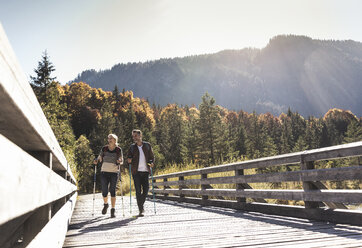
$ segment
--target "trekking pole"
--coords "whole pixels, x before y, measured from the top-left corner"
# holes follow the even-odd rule
[[[154,207],[154,212],[156,215],[156,209],[155,200],[154,187],[153,172],[152,167],[150,167],[151,171],[152,188],[153,197]]]
[[[121,195],[122,203],[122,207],[123,217],[125,217],[124,208],[123,194],[122,183],[121,174],[119,170],[119,177],[121,189]]]
[[[97,164],[94,164],[94,178],[93,182],[94,180],[93,195],[93,207],[92,216],[94,216],[94,212],[95,196],[96,180],[96,174],[97,168]]]
[[[129,163],[129,170],[130,184],[130,214],[132,214],[132,208],[131,199],[131,195],[132,189],[131,191],[132,186],[131,181],[131,163]]]

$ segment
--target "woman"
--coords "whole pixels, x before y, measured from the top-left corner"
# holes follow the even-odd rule
[[[108,201],[108,191],[111,195],[111,217],[114,218],[115,216],[116,191],[116,187],[120,166],[123,162],[123,156],[122,149],[118,145],[118,137],[114,134],[108,134],[108,145],[104,146],[100,152],[99,156],[97,158],[93,163],[102,162],[101,173],[101,182],[102,194],[104,202],[104,206],[102,210],[102,214],[105,215],[109,206]]]

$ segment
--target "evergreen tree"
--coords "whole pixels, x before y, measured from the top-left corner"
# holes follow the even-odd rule
[[[170,164],[183,164],[186,160],[186,156],[187,150],[185,144],[185,125],[182,119],[183,115],[180,108],[176,104],[170,105],[163,110],[160,121],[163,128],[161,134],[160,147],[163,154],[166,160]]]
[[[347,130],[345,134],[344,141],[344,143],[349,143],[353,142],[362,141],[362,127],[358,121],[356,120],[357,121],[353,121],[348,125]]]
[[[242,155],[246,155],[246,150],[247,152],[246,145],[246,133],[244,125],[241,123],[238,128],[237,133],[237,140],[235,145],[236,147],[236,151],[238,151],[238,155],[240,156]]]
[[[292,126],[291,117],[287,115],[282,114],[280,118],[282,123],[281,145],[281,154],[289,153],[291,152],[293,147],[294,147],[294,139],[292,130]],[[288,113],[289,115],[291,114],[289,113]]]
[[[118,112],[121,105],[121,96],[118,90],[118,88],[116,84],[112,93],[113,102],[114,106],[114,111],[112,112],[116,113]]]
[[[197,152],[199,141],[198,124],[199,116],[199,112],[196,107],[192,107],[190,108],[186,107],[185,109],[187,121],[186,120],[185,135],[185,140],[187,149],[187,153],[188,161],[194,164],[196,163],[197,156]]]
[[[223,146],[219,144],[222,142],[224,137],[222,127],[223,129],[221,118],[215,105],[215,99],[207,93],[202,97],[202,102],[199,106],[200,114],[198,125],[198,132],[200,135],[199,146],[199,150],[200,158],[204,164],[208,166],[216,164],[218,150]]]
[[[42,60],[38,62],[38,68],[33,70],[36,74],[36,76],[30,76],[31,81],[31,85],[40,102],[42,102],[46,101],[46,93],[48,86],[57,78],[55,77],[51,77],[51,73],[56,70],[55,69],[53,65],[50,61],[46,50],[45,50],[42,56]]]

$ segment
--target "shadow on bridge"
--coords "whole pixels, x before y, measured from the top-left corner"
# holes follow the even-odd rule
[[[73,224],[69,225],[68,231],[69,230],[78,230],[78,232],[73,234],[68,235],[68,237],[70,237],[77,236],[96,231],[105,231],[110,230],[124,226],[126,226],[131,222],[136,220],[137,219],[132,217],[128,218],[119,220],[120,219],[114,218],[114,221],[97,225],[92,225],[98,222],[101,222],[107,219],[112,219],[109,217],[96,217],[96,218],[78,223]]]
[[[238,218],[246,219],[252,221],[266,223],[286,228],[285,233],[289,232],[288,228],[295,228],[303,230],[327,234],[331,234],[342,237],[347,238],[358,240],[362,240],[361,232],[362,228],[356,226],[352,226],[341,224],[337,224],[326,222],[309,220],[305,219],[276,215],[271,215],[255,212],[246,212],[239,210],[224,208],[209,206],[202,206],[197,204],[171,201],[165,200],[156,200],[156,202],[172,206],[176,206],[186,208],[233,217]]]

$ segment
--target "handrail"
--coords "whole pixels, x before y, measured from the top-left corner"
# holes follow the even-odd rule
[[[211,205],[236,208],[251,211],[255,211],[335,222],[362,225],[362,212],[349,210],[346,204],[362,204],[362,190],[353,190],[349,189],[337,190],[328,189],[322,181],[362,180],[362,166],[358,165],[338,168],[332,168],[314,169],[314,162],[322,160],[331,160],[362,156],[362,141],[352,143],[329,147],[245,161],[167,174],[153,177],[155,189],[154,191],[158,198],[197,203],[204,205]],[[302,182],[303,189],[284,190],[280,189],[253,189],[248,183],[263,183],[270,183],[283,182]],[[282,165],[294,165],[294,169],[299,165],[298,171],[261,173],[244,175],[244,169],[258,169]],[[305,205],[303,208],[273,204],[268,204],[265,199],[304,201]],[[210,177],[211,173],[229,172],[229,176]],[[211,186],[219,184],[226,184],[227,189],[216,189]],[[187,189],[191,184],[201,187],[196,189]],[[236,200],[225,200],[224,197]],[[179,188],[169,188],[175,186]],[[210,199],[210,197],[219,199]]]
[[[46,239],[53,238],[48,235],[41,235],[43,230],[54,230],[49,233],[54,235],[57,247],[61,247],[63,241],[59,234],[67,230],[52,229],[48,226],[60,226],[67,227],[74,206],[77,187],[75,179],[57,140],[38,102],[36,97],[18,63],[3,29],[0,23],[0,155],[1,159],[0,168],[0,218],[0,247],[25,247],[36,239],[36,244],[47,243]]]

